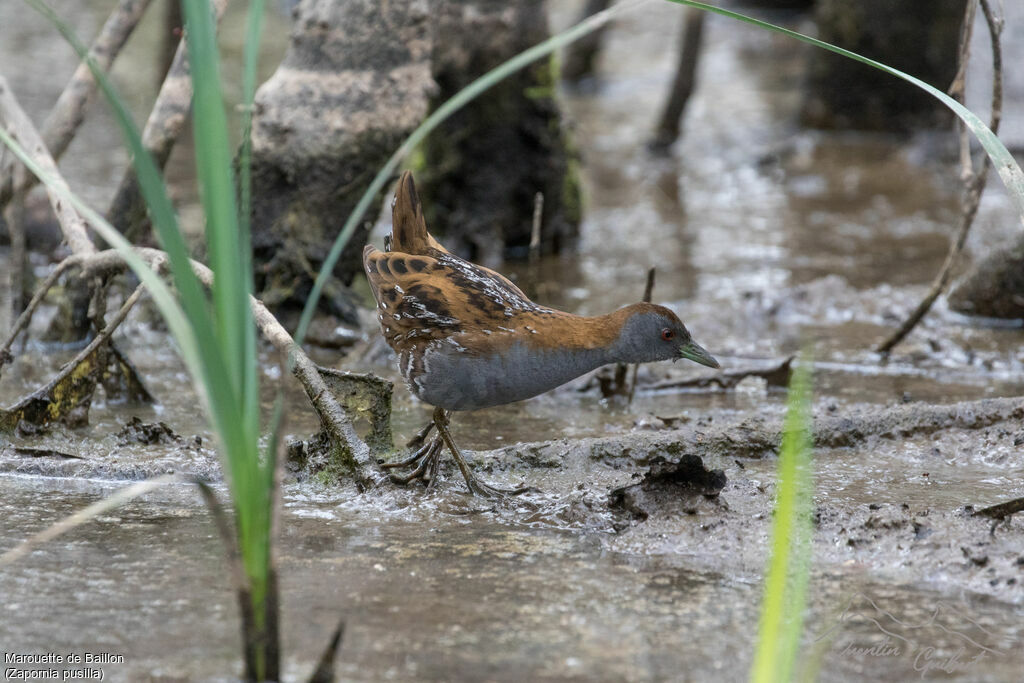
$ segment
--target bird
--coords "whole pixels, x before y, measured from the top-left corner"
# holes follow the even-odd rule
[[[389,469],[406,469],[405,474],[391,473],[391,480],[402,485],[419,479],[431,487],[436,481],[443,447],[447,446],[471,493],[487,497],[513,495],[529,489],[501,489],[477,479],[453,439],[449,427],[451,413],[480,409],[524,400],[546,392],[606,364],[687,359],[711,368],[720,368],[718,361],[695,341],[679,317],[667,307],[648,303],[634,303],[606,315],[582,316],[547,307],[530,300],[516,285],[499,273],[450,253],[428,232],[411,171],[401,174],[392,204],[392,232],[384,241],[384,252],[369,244],[363,250],[364,270],[377,305],[377,315],[385,341],[397,353],[400,372],[413,396],[434,407],[433,419],[409,444],[415,451],[404,460],[382,464]],[[427,442],[430,431],[436,428],[438,436]]]

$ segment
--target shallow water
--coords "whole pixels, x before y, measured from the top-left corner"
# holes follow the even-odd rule
[[[679,8],[654,4],[618,20],[610,33],[597,87],[563,94],[583,158],[587,210],[579,252],[545,260],[534,272],[519,263],[504,268],[546,303],[586,314],[602,313],[640,298],[648,266],[659,269],[654,299],[679,311],[696,338],[730,368],[787,355],[807,344],[817,361],[816,407],[839,412],[866,404],[939,403],[1021,394],[1024,389],[1024,331],[968,324],[941,304],[885,364],[870,350],[923,293],[943,259],[956,214],[955,172],[940,134],[913,140],[813,134],[794,128],[803,47],[713,17],[709,22],[700,85],[687,114],[686,133],[669,158],[652,157],[644,148],[671,73]],[[752,658],[775,460],[735,463],[726,456],[725,506],[639,523],[619,532],[605,502],[609,489],[631,483],[636,466],[590,461],[504,471],[546,491],[506,507],[463,498],[455,471],[434,494],[413,489],[363,495],[308,483],[287,485],[282,522],[281,563],[285,670],[296,681],[308,674],[339,617],[347,621],[339,671],[346,680],[744,680]],[[1024,495],[1018,423],[1003,430],[953,431],[816,454],[817,504],[826,519],[816,541],[803,659],[820,661],[822,680],[880,679],[1016,680],[1023,664],[1024,573],[1012,564],[1024,551],[1019,525],[997,533],[956,521],[954,510]],[[103,669],[110,680],[229,679],[238,669],[238,622],[218,541],[207,514],[190,488],[170,485],[49,543],[0,575],[0,641],[6,651],[110,651],[127,659]],[[164,470],[212,472],[215,456],[206,449],[119,446],[114,435],[131,415],[167,422],[180,436],[210,439],[187,378],[167,336],[133,315],[120,339],[161,404],[143,411],[96,399],[89,427],[22,441],[85,456],[105,478],[34,476],[55,466],[6,458],[0,481],[0,548],[123,486],[122,479]],[[693,366],[661,364],[643,368],[635,403],[601,399],[585,380],[531,401],[457,416],[452,429],[461,446],[473,450],[529,441],[623,434],[651,415],[720,422],[781,414],[785,395],[750,379],[734,391],[653,391],[644,387],[705,372]],[[124,158],[100,116],[68,152],[67,172],[87,197],[102,207]],[[918,532],[890,533],[864,551],[867,505],[882,506],[879,515],[905,504],[935,528],[936,549],[914,545]],[[67,356],[31,347],[0,381],[0,404],[6,405],[48,376]],[[978,251],[1016,221],[998,183],[992,182],[969,245]],[[41,29],[18,13],[24,39],[7,40],[15,24],[0,21],[0,54],[44,54]],[[37,78],[27,68],[6,74],[28,105],[36,115],[61,84]],[[398,382],[395,399],[396,442],[411,435],[430,415]],[[390,361],[369,362],[360,350],[346,358],[318,351],[317,361],[397,378]],[[317,427],[301,393],[292,386],[287,431],[301,438]],[[194,215],[194,190],[178,182],[171,190],[186,215]],[[556,7],[555,24],[572,19],[576,3]],[[98,13],[81,15],[82,34],[98,26]],[[189,154],[182,153],[172,177],[185,178]],[[283,21],[269,28],[281,45]],[[40,60],[47,72],[70,67]]]

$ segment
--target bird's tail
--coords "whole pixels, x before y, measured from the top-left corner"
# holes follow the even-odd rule
[[[424,219],[421,204],[417,195],[413,177],[411,171],[404,171],[399,180],[393,205],[392,241],[391,248],[396,251],[413,254],[425,253],[431,242]]]

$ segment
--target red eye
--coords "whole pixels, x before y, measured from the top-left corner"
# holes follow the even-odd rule
[[[666,341],[671,341],[675,336],[675,332],[669,328],[664,328],[661,332],[661,338]]]

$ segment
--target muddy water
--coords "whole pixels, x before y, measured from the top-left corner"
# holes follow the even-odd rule
[[[816,409],[834,414],[864,406],[1019,395],[1024,388],[1024,331],[966,324],[941,305],[886,364],[868,351],[919,298],[942,261],[956,213],[954,176],[941,135],[912,141],[810,134],[793,127],[803,50],[780,39],[712,18],[699,87],[687,116],[686,133],[669,158],[653,158],[644,147],[671,72],[679,8],[654,3],[610,30],[598,87],[564,93],[583,158],[587,209],[580,252],[543,262],[535,272],[511,263],[506,269],[548,304],[592,315],[639,299],[648,266],[659,269],[655,299],[677,308],[696,338],[731,368],[784,356],[807,344],[818,362]],[[774,460],[715,459],[731,481],[717,501],[626,522],[607,508],[607,491],[633,482],[642,450],[612,458],[573,457],[537,463],[481,461],[480,470],[501,483],[524,480],[544,492],[498,507],[462,497],[455,471],[438,492],[386,491],[363,495],[307,483],[286,485],[281,550],[286,671],[293,680],[307,676],[336,620],[348,623],[339,669],[347,680],[743,680],[752,660],[762,568],[769,529]],[[1017,680],[1024,664],[1024,529],[1019,521],[998,529],[964,516],[961,508],[1024,495],[1020,423],[958,431],[818,452],[816,460],[818,527],[802,661],[828,680]],[[237,670],[237,620],[215,531],[191,489],[169,486],[52,542],[0,574],[0,643],[5,651],[102,651],[123,654],[126,662],[103,667],[108,680],[230,679]],[[173,345],[142,318],[132,317],[120,338],[161,403],[144,411],[97,400],[89,428],[20,441],[18,445],[45,446],[86,459],[27,458],[0,451],[0,544],[3,548],[123,485],[123,480],[176,470],[217,476],[216,455]],[[641,369],[641,388],[632,406],[601,398],[586,379],[531,401],[456,417],[455,436],[469,450],[547,439],[625,435],[653,415],[709,424],[780,415],[785,396],[752,379],[731,392],[651,390],[644,387],[704,371],[663,363]],[[122,159],[109,128],[98,120],[67,155],[74,185],[102,207]],[[0,381],[0,403],[7,404],[44,379],[67,355],[31,347]],[[113,435],[131,415],[167,422],[181,437],[203,436],[200,447],[123,445]],[[1005,234],[1015,220],[998,184],[992,183],[969,246],[975,251]],[[4,53],[49,55],[41,28],[22,15],[0,23]],[[318,361],[396,378],[389,361],[361,348],[346,359],[321,351]],[[45,111],[47,84],[26,70],[4,70],[34,114]],[[400,437],[409,436],[430,413],[398,386],[394,419]],[[302,437],[316,426],[294,386],[287,430]],[[188,216],[195,190],[180,182],[173,191]],[[80,16],[83,34],[95,29],[103,14]],[[558,5],[554,22],[564,25],[577,8]],[[280,42],[284,23],[270,25]]]

